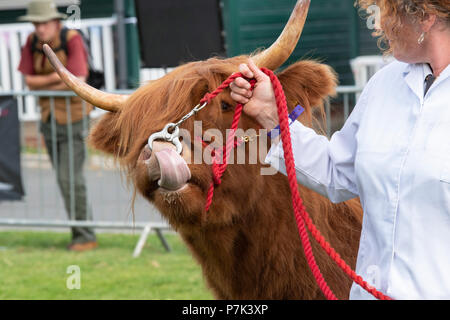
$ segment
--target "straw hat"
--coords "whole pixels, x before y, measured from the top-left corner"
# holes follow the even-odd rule
[[[53,0],[34,0],[29,3],[26,15],[18,18],[19,21],[38,22],[45,22],[50,21],[54,19],[63,19],[67,18],[67,15],[58,12],[56,5]]]

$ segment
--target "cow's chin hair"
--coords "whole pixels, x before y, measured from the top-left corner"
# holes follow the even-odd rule
[[[210,168],[205,165],[188,165],[191,172],[191,179],[182,187],[175,191],[167,190],[158,186],[157,182],[150,182],[148,178],[147,169],[143,163],[139,163],[134,169],[132,175],[134,176],[135,186],[137,190],[143,197],[156,206],[162,215],[170,224],[176,230],[183,227],[202,224],[202,217],[206,201],[206,195],[212,178]]]

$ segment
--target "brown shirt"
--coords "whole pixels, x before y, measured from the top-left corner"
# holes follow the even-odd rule
[[[67,33],[67,56],[64,50],[58,50],[55,53],[65,67],[76,76],[88,76],[87,55],[81,35],[76,30],[69,30]],[[93,109],[92,105],[82,101],[79,97],[71,97],[67,99],[64,97],[60,98],[54,98],[54,113],[57,124],[66,124],[68,121],[75,122],[79,121]],[[50,74],[55,71],[44,54],[39,51],[32,53],[32,40],[35,34],[31,34],[22,50],[21,60],[18,69],[25,75],[45,75]],[[41,110],[41,117],[43,122],[47,122],[51,112],[51,98],[40,98],[39,103]],[[52,48],[58,48],[61,46],[59,33],[55,41],[51,45]],[[39,41],[36,45],[36,49],[42,49],[42,45]],[[70,109],[70,113],[66,112]]]

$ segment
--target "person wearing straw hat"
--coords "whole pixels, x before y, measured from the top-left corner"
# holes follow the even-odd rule
[[[87,192],[83,169],[85,157],[85,139],[90,112],[92,107],[77,97],[63,98],[40,98],[39,103],[41,110],[41,121],[40,125],[48,153],[56,172],[59,188],[63,196],[65,207],[71,219],[82,220],[92,220],[92,212],[87,200]],[[18,18],[18,20],[33,23],[35,30],[27,39],[26,43],[22,50],[21,60],[18,69],[24,76],[26,85],[32,90],[69,90],[54,70],[42,50],[43,43],[50,45],[67,69],[82,80],[86,81],[88,74],[88,57],[82,37],[76,30],[70,30],[63,28],[61,20],[67,18],[65,14],[58,12],[56,5],[52,0],[34,0],[29,3],[26,15]],[[96,235],[91,228],[83,227],[72,227],[72,241],[68,246],[68,250],[79,251],[89,250],[97,247]],[[71,199],[71,190],[75,192]],[[70,128],[72,132],[71,138],[69,134]],[[52,141],[52,137],[56,137],[56,141]]]

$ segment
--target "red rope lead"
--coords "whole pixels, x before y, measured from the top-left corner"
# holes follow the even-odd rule
[[[270,77],[274,88],[277,105],[280,124],[281,137],[283,145],[286,169],[291,190],[293,204],[297,223],[302,237],[305,222],[314,238],[342,270],[355,282],[378,299],[385,300],[391,300],[391,298],[378,291],[369,285],[359,276],[342,260],[337,252],[333,249],[313,223],[303,204],[303,202],[299,194],[296,178],[294,160],[292,150],[291,139],[289,127],[287,106],[282,86],[278,79],[271,70],[263,69],[261,70]],[[329,288],[323,283],[318,271],[312,269],[315,278],[327,298],[334,297],[330,295]],[[308,255],[312,253],[309,245],[305,249],[305,254],[307,253],[308,262],[311,266]],[[302,240],[304,245],[309,241]]]
[[[220,185],[222,176],[226,169],[227,165],[228,156],[231,150],[235,145],[235,135],[242,112],[243,108],[243,104],[237,104],[235,108],[235,112],[231,126],[230,134],[228,136],[224,149],[222,162],[220,163],[213,161],[212,167],[213,175],[213,182],[211,182],[208,192],[205,206],[205,210],[208,211],[212,203],[212,201],[215,185]],[[200,101],[200,105],[201,104],[208,101],[208,103],[224,90],[238,77],[242,77],[242,74],[238,73],[232,75],[226,80],[215,90],[211,93],[207,93]],[[252,90],[256,81],[254,80],[250,80]]]
[[[330,245],[315,226],[305,208],[298,190],[289,126],[287,105],[286,100],[282,86],[278,79],[272,71],[265,68],[260,69],[270,77],[274,89],[280,126],[281,136],[284,152],[285,164],[290,187],[295,217],[307,262],[319,287],[327,299],[332,300],[338,300],[326,282],[316,262],[312,249],[307,231],[308,228],[314,238],[338,266],[355,282],[378,299],[385,300],[390,300],[392,299],[370,286],[343,261],[340,256]],[[212,167],[213,173],[213,181],[210,186],[207,196],[205,210],[208,211],[212,203],[213,194],[215,185],[221,184],[221,178],[227,166],[227,158],[229,153],[235,144],[234,141],[235,134],[242,111],[242,104],[237,104],[231,128],[232,134],[228,137],[223,155],[223,160],[221,164],[214,162]],[[231,76],[223,83],[211,94],[207,94],[199,103],[208,102],[214,98],[227,87],[238,77],[242,77],[242,74],[238,73]],[[252,90],[256,80],[251,80]]]

